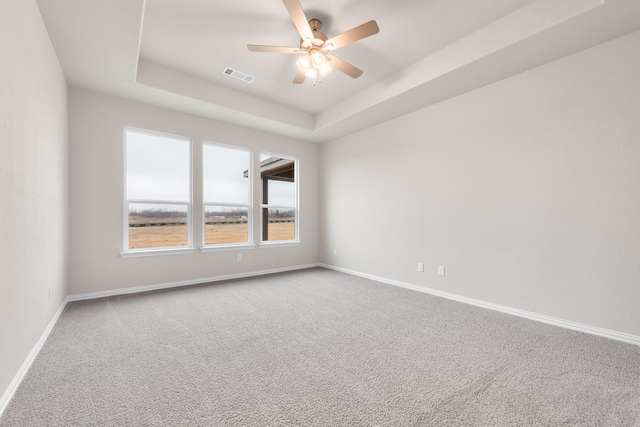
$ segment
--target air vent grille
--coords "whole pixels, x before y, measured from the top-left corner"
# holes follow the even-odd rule
[[[247,83],[252,83],[255,78],[255,77],[239,71],[231,68],[227,67],[223,70],[223,74],[236,79],[241,80]]]

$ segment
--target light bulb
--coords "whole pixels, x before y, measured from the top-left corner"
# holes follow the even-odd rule
[[[331,73],[332,67],[328,64],[330,63],[325,62],[320,68],[319,71],[321,76],[326,76],[330,71]]]
[[[317,72],[315,69],[311,68],[309,68],[306,72],[306,77],[315,80],[317,76]]]
[[[307,72],[308,69],[309,71],[310,65],[311,65],[310,60],[307,56],[303,56],[296,62],[297,66],[300,71]]]
[[[314,68],[319,69],[320,69],[325,62],[325,60],[324,55],[318,52],[311,54],[311,62]]]

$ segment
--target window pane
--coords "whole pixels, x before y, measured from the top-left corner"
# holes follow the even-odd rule
[[[295,209],[275,209],[263,208],[263,235],[265,229],[267,230],[267,234],[262,236],[264,241],[293,240],[295,239]]]
[[[241,243],[248,242],[248,209],[245,207],[234,207],[209,205],[205,207],[205,244]]]
[[[295,179],[296,160],[292,159],[269,155],[261,154],[260,170],[262,185],[262,241],[295,240],[297,236],[295,224],[297,211],[297,202],[296,198],[297,190]]]
[[[180,201],[188,202],[190,198],[190,140],[150,133],[144,133],[128,130],[126,134],[126,184],[127,200]]]
[[[163,204],[129,203],[128,229],[129,231],[129,249],[180,246],[187,246],[187,234],[188,204]]]
[[[290,182],[268,179],[268,204],[276,206],[295,206],[295,182]]]
[[[208,144],[203,144],[203,171],[204,203],[250,204],[250,185],[248,172],[250,168],[250,152],[242,150]]]

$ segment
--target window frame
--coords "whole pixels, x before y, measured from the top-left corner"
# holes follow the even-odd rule
[[[268,151],[260,151],[260,155],[258,158],[257,170],[259,171],[258,176],[260,183],[260,203],[258,220],[260,224],[260,247],[286,246],[296,246],[301,244],[300,229],[300,184],[299,177],[300,161],[298,157],[290,155],[285,155]],[[264,187],[264,180],[262,177],[262,156],[276,157],[282,159],[290,160],[294,162],[294,206],[276,205],[268,204],[263,203]],[[263,240],[264,236],[264,228],[265,226],[263,216],[264,209],[279,209],[277,208],[294,209],[294,238],[289,240]]]
[[[189,137],[163,132],[127,126],[123,127],[123,150],[124,168],[123,173],[124,177],[123,188],[123,250],[119,253],[122,258],[192,253],[195,251],[193,243],[193,140]],[[128,199],[127,188],[128,176],[127,171],[128,161],[127,148],[129,132],[171,139],[181,140],[187,143],[188,149],[188,158],[189,162],[188,179],[189,186],[188,191],[188,201],[176,200],[134,199]],[[187,205],[187,212],[186,216],[187,224],[187,241],[185,246],[168,246],[137,248],[129,248],[129,214],[130,204],[135,203],[141,204],[170,205]]]
[[[202,227],[202,245],[199,250],[202,252],[207,252],[231,250],[250,249],[256,248],[253,239],[254,221],[254,215],[253,208],[254,204],[253,165],[254,153],[252,149],[203,139],[202,144],[202,213],[201,223]],[[249,190],[248,203],[245,205],[241,203],[209,202],[205,199],[205,158],[204,151],[206,145],[213,146],[245,152],[249,155],[247,174]],[[247,242],[225,243],[211,243],[207,244],[205,239],[206,229],[206,206],[246,207],[247,211]]]

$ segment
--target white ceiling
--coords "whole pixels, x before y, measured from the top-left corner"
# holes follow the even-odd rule
[[[640,29],[640,0],[391,0],[300,0],[307,17],[323,21],[322,32],[331,37],[374,18],[380,29],[380,33],[335,51],[335,55],[365,71],[357,80],[335,70],[315,86],[309,80],[302,85],[293,85],[296,55],[248,52],[246,44],[297,46],[299,36],[281,0],[226,1],[198,0],[37,0],[45,23],[69,85],[97,91],[302,140],[324,142],[435,103]],[[222,74],[227,66],[256,77],[253,83],[245,83]]]

